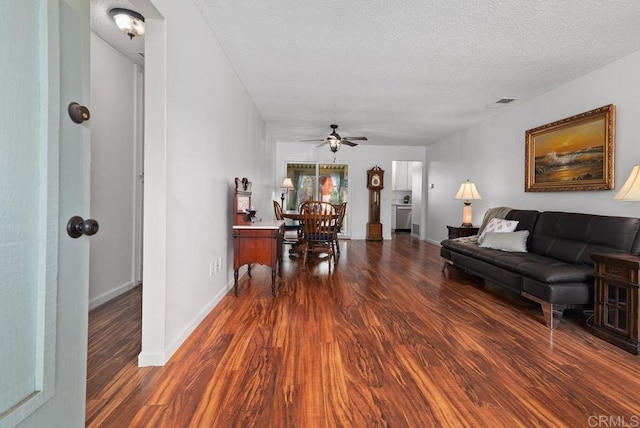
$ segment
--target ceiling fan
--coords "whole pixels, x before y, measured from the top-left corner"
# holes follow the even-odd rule
[[[342,144],[352,147],[357,146],[357,143],[354,143],[353,140],[362,141],[367,141],[367,137],[341,137],[336,131],[339,125],[333,124],[329,126],[332,128],[332,132],[324,139],[302,140],[303,141],[322,141],[322,143],[316,147],[320,147],[328,143],[330,149],[333,153],[337,152]]]

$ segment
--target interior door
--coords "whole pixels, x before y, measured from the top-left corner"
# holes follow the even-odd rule
[[[74,215],[89,216],[89,129],[86,123],[73,123],[67,113],[67,106],[73,101],[83,105],[89,105],[89,2],[82,0],[10,0],[4,2],[0,19],[0,46],[5,60],[0,63],[0,223],[0,412],[0,427],[33,426],[61,427],[84,426],[88,292],[88,237],[73,239],[66,234],[67,220]]]

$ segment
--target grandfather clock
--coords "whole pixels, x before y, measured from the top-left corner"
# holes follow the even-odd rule
[[[372,241],[382,241],[382,225],[380,221],[381,190],[383,189],[383,179],[384,171],[377,165],[367,172],[367,186],[369,190],[369,215],[368,219],[366,239]]]

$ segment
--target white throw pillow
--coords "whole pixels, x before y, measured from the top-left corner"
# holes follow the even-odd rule
[[[514,220],[507,220],[503,219],[493,218],[489,222],[485,228],[482,232],[478,239],[479,246],[484,241],[486,233],[490,232],[499,233],[506,233],[515,231],[516,228],[519,222]]]
[[[480,247],[487,248],[491,248],[508,252],[527,252],[526,244],[529,234],[529,230],[521,230],[523,231],[504,233],[488,232],[485,237]]]

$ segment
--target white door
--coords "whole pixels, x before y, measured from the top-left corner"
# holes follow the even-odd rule
[[[89,106],[89,2],[82,0],[4,0],[0,17],[0,52],[4,58],[0,63],[0,209],[0,371],[0,427],[84,427],[87,337],[88,282],[88,237],[70,238],[66,232],[67,219],[75,215],[89,217],[89,195],[90,139],[88,123],[76,124],[70,120],[66,107],[73,101]]]

